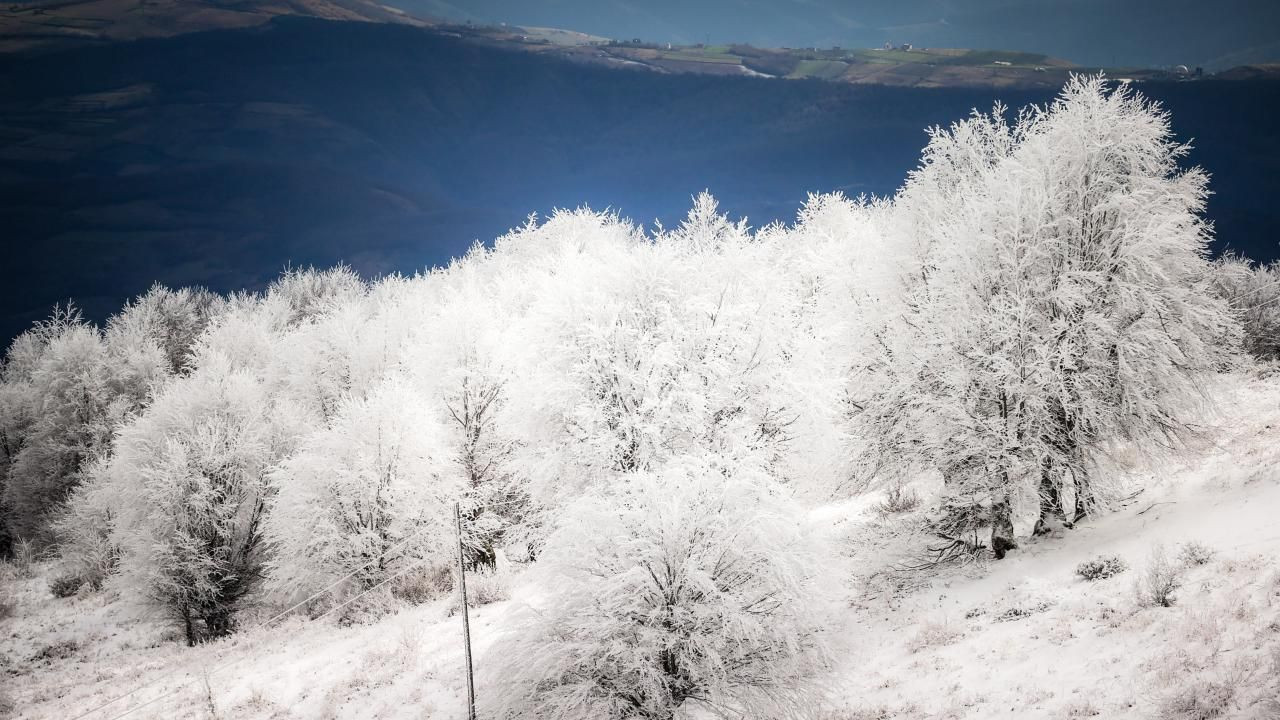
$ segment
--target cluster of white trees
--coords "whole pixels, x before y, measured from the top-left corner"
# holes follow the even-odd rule
[[[1280,360],[1280,260],[1266,264],[1258,264],[1235,255],[1227,254],[1215,261],[1213,284],[1216,292],[1228,301],[1237,314],[1244,334],[1244,347],[1250,355],[1262,360],[1271,361]]]
[[[1179,435],[1205,378],[1235,363],[1241,316],[1222,279],[1259,271],[1214,269],[1206,256],[1205,175],[1177,168],[1187,149],[1172,140],[1166,115],[1128,89],[1080,77],[1051,105],[1009,117],[1002,109],[934,131],[920,167],[892,200],[812,196],[793,225],[752,229],[721,216],[710,196],[700,196],[680,227],[648,232],[612,214],[580,210],[529,223],[439,271],[366,283],[345,269],[288,272],[264,293],[217,298],[203,292],[154,289],[98,330],[66,311],[17,339],[6,357],[0,389],[0,474],[7,534],[53,543],[86,583],[115,582],[170,614],[193,643],[230,632],[246,604],[358,593],[406,573],[439,573],[452,559],[452,504],[461,503],[470,564],[489,563],[502,546],[535,560],[548,602],[500,646],[492,712],[502,717],[669,717],[685,703],[763,718],[795,709],[826,659],[821,543],[806,532],[803,503],[917,472],[941,472],[947,491],[935,530],[959,543],[1003,553],[1040,525],[1076,519],[1105,505],[1107,488],[1097,463],[1115,443],[1163,444]]]

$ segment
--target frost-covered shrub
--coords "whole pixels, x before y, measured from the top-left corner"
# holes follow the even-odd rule
[[[509,599],[511,595],[511,579],[509,573],[504,571],[495,569],[491,570],[483,569],[467,577],[468,604],[475,606],[480,606]]]
[[[818,700],[813,689],[827,663],[826,617],[812,540],[802,529],[799,511],[762,479],[724,476],[706,464],[684,463],[657,473],[637,473],[608,497],[593,495],[574,504],[550,539],[536,568],[545,594],[490,651],[485,717],[508,719],[597,718],[671,718],[686,702],[724,716],[775,717],[797,713]]]
[[[469,607],[477,607],[510,599],[511,595],[511,579],[509,571],[499,568],[490,568],[485,565],[473,572],[468,572],[466,579],[467,598]],[[456,613],[460,607],[455,586],[449,608],[449,615]]]
[[[76,574],[62,574],[53,578],[50,582],[50,590],[54,597],[61,598],[65,598],[70,597],[76,594],[84,584],[84,580]]]
[[[0,620],[6,619],[15,614],[17,606],[17,601],[14,596],[14,592],[6,578],[6,582],[0,583]]]
[[[1229,683],[1211,680],[1197,679],[1181,683],[1158,701],[1158,716],[1166,720],[1209,720],[1224,716],[1229,710],[1236,695],[1236,689]]]
[[[940,647],[952,644],[964,636],[964,632],[944,621],[936,621],[930,620],[922,623],[915,634],[906,644],[910,652],[915,653],[930,648]]]
[[[1211,547],[1195,541],[1190,541],[1179,545],[1178,560],[1184,567],[1199,566],[1207,564],[1216,556],[1216,551]]]
[[[1057,602],[1057,597],[1052,588],[1037,582],[1030,582],[1011,589],[992,604],[990,611],[994,622],[1017,621],[1050,610]]]
[[[12,556],[9,562],[16,577],[20,579],[26,579],[33,576],[38,554],[35,544],[31,541],[24,538],[19,538],[13,543],[11,548]]]
[[[902,482],[895,482],[886,489],[884,499],[875,505],[875,511],[882,516],[901,514],[911,512],[920,506],[921,500],[918,491]]]
[[[1075,573],[1086,580],[1092,581],[1110,578],[1122,573],[1128,569],[1128,565],[1120,556],[1101,556],[1079,564],[1076,568]]]
[[[455,571],[449,567],[441,565],[400,575],[389,583],[391,595],[395,598],[410,605],[420,605],[453,591]]]
[[[1136,590],[1140,604],[1150,606],[1171,607],[1176,601],[1175,592],[1182,587],[1183,566],[1169,557],[1162,546],[1157,545],[1151,550],[1146,567],[1137,582]]]

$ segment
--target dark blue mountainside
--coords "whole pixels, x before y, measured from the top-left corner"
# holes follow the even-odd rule
[[[730,212],[749,217],[753,225],[791,218],[809,191],[890,194],[915,164],[929,125],[949,122],[999,99],[1012,106],[1048,100],[1050,93],[966,88],[919,89],[610,69],[474,44],[415,27],[281,18],[266,25],[0,59],[0,223],[4,245],[0,276],[0,337],[8,338],[70,297],[99,319],[155,281],[173,285],[201,284],[217,290],[259,286],[286,265],[350,263],[366,274],[409,271],[446,263],[476,240],[490,240],[531,213],[582,204],[613,208],[639,221],[679,219],[692,194],[709,188]],[[1197,145],[1190,159],[1213,174],[1210,210],[1221,243],[1263,260],[1278,256],[1276,197],[1280,196],[1280,81],[1244,78],[1140,85],[1173,112],[1176,132]]]

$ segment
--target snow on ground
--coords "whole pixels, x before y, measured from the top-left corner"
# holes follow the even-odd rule
[[[1144,469],[1147,488],[1117,511],[1082,523],[1076,529],[1030,542],[1004,560],[953,570],[893,601],[850,602],[842,631],[847,647],[831,679],[827,720],[898,718],[1280,718],[1280,375],[1252,376],[1230,383],[1197,449],[1179,464]],[[312,621],[299,614],[195,649],[185,648],[162,622],[138,616],[113,592],[56,600],[47,589],[53,567],[41,562],[29,578],[6,577],[14,614],[0,621],[0,706],[19,718],[114,718],[129,710],[134,718],[464,718],[465,695],[460,621],[447,598],[402,611],[370,624],[341,627],[330,618]],[[1193,541],[1214,551],[1205,563],[1178,570],[1181,583],[1171,607],[1153,606],[1138,597],[1153,549],[1160,545],[1175,564],[1182,545]],[[472,610],[472,631],[478,662],[515,606],[506,600]],[[1074,574],[1078,564],[1101,555],[1117,555],[1130,569],[1111,578],[1087,581]],[[867,513],[868,498],[814,511],[837,531]],[[514,596],[531,597],[516,576]]]
[[[871,609],[854,618],[850,629],[861,649],[842,662],[833,719],[892,718],[1280,718],[1280,376],[1234,383],[1197,452],[1179,466],[1162,467],[1147,480],[1152,484],[1120,510],[1083,523],[1059,536],[1035,540],[1004,560],[944,576],[891,609]],[[1201,543],[1216,553],[1207,563],[1185,569],[1173,607],[1144,607],[1135,588],[1158,545],[1175,561],[1181,543]],[[1074,574],[1078,564],[1101,555],[1118,555],[1131,569],[1109,579],[1087,581]]]

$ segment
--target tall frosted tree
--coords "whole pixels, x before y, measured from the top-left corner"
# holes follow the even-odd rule
[[[993,548],[999,557],[1021,537],[1060,518],[1070,523],[1105,503],[1105,480],[1094,468],[1111,444],[1168,445],[1186,429],[1186,412],[1202,396],[1203,378],[1232,362],[1239,332],[1225,303],[1208,291],[1207,226],[1201,217],[1208,181],[1202,170],[1178,168],[1189,148],[1173,140],[1167,114],[1124,84],[1111,89],[1101,77],[1075,77],[1049,107],[1024,109],[1011,124],[1002,108],[934,131],[923,161],[895,202],[904,241],[916,254],[899,331],[886,340],[881,358],[884,381],[864,402],[860,425],[875,441],[875,459],[929,466],[941,471],[949,492],[950,512],[943,529],[958,538],[990,524]]]
[[[283,431],[261,384],[252,374],[216,357],[205,356],[203,366],[183,382],[170,385],[138,420],[122,429],[108,475],[114,479],[121,510],[112,530],[122,551],[121,566],[126,584],[175,621],[190,644],[231,633],[244,600],[260,588],[266,559],[264,526],[270,495],[268,472],[287,452],[292,436]]]

